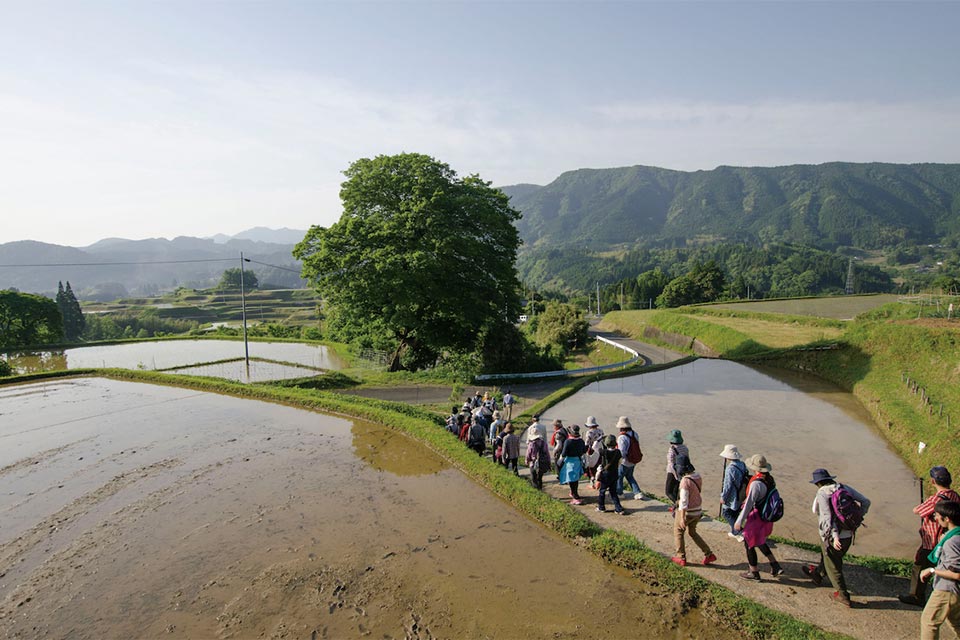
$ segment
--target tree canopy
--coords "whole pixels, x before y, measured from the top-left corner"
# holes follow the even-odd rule
[[[63,329],[62,318],[55,301],[42,296],[3,289],[0,293],[0,348],[21,347],[61,341],[63,337]]]
[[[58,309],[62,317],[64,334],[66,340],[71,342],[79,340],[83,332],[85,325],[85,320],[79,303],[73,292],[69,281],[68,280],[65,289],[62,282],[58,282],[58,291],[55,300]]]
[[[241,269],[237,267],[225,270],[222,275],[218,285],[219,289],[240,289],[241,285]],[[259,282],[255,272],[245,269],[242,271],[243,283],[243,287],[248,290],[259,288]]]
[[[520,241],[514,223],[519,215],[509,204],[508,197],[475,175],[460,178],[449,166],[429,156],[411,153],[357,160],[346,171],[340,194],[344,211],[339,221],[327,229],[314,225],[292,253],[303,262],[303,275],[316,286],[326,303],[345,324],[376,333],[387,333],[396,346],[390,369],[417,368],[432,361],[445,350],[462,351],[474,349],[478,334],[487,326],[515,322],[520,308],[515,260]]]

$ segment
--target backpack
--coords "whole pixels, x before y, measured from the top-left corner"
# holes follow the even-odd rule
[[[757,512],[763,522],[775,522],[783,517],[783,498],[780,497],[780,493],[777,489],[777,484],[768,476],[762,481],[767,488],[767,494],[763,500],[763,504],[757,506]]]
[[[734,475],[735,477],[734,482],[737,490],[738,502],[741,506],[745,500],[749,477],[750,477],[748,473],[743,471],[739,466],[733,465]]]
[[[485,429],[481,424],[477,423],[470,427],[468,434],[468,446],[475,447],[485,444]]]
[[[543,460],[544,455],[542,449],[542,445],[538,445],[535,450],[537,455],[532,460],[529,466],[531,473],[543,474],[546,470]]]
[[[628,435],[629,439],[629,446],[627,454],[627,461],[632,464],[637,464],[642,461],[643,455],[639,445],[638,439],[632,430]]]
[[[831,508],[837,520],[839,528],[854,531],[863,524],[863,513],[861,505],[857,502],[852,494],[839,483],[837,489],[831,494],[830,501]]]

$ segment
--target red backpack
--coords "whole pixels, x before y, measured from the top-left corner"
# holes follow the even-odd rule
[[[629,444],[627,455],[627,461],[632,464],[637,464],[641,462],[643,457],[636,434],[632,430],[628,432]]]

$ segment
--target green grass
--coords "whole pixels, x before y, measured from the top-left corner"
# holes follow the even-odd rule
[[[728,302],[711,304],[712,308],[807,316],[838,319],[851,319],[876,307],[895,301],[898,297],[893,294],[874,294],[868,295],[817,297],[761,300],[740,302]]]

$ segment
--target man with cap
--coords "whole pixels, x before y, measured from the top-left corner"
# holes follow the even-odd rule
[[[839,490],[846,491],[860,507],[861,515],[865,516],[871,504],[870,500],[849,485],[837,483],[835,478],[824,468],[813,470],[811,483],[818,487],[812,507],[813,513],[818,516],[821,545],[821,559],[819,565],[803,565],[800,570],[817,584],[821,584],[826,574],[835,590],[832,596],[834,600],[848,607],[852,606],[843,571],[843,558],[853,542],[855,532],[843,525],[834,509],[832,497]]]
[[[632,426],[627,416],[619,416],[617,426],[619,433],[617,440],[617,446],[621,454],[621,458],[616,485],[616,491],[619,497],[624,493],[624,481],[626,480],[632,489],[634,500],[646,500],[634,475],[636,463],[629,460],[630,449],[634,441],[637,452],[639,449],[639,436],[632,430]]]
[[[508,421],[512,419],[512,410],[515,403],[515,399],[511,392],[511,390],[507,389],[503,396],[503,402],[504,406],[507,410],[507,419]]]
[[[926,601],[927,585],[920,580],[921,573],[935,565],[928,558],[929,554],[936,545],[944,530],[936,520],[935,511],[936,504],[944,500],[953,501],[960,501],[960,495],[951,489],[952,477],[948,470],[942,466],[934,466],[929,473],[934,490],[934,494],[918,506],[914,507],[913,512],[921,517],[921,526],[919,531],[921,539],[920,547],[916,553],[911,575],[910,593],[898,596],[900,601],[905,604],[923,607]]]
[[[743,543],[743,536],[734,531],[734,526],[746,495],[746,488],[750,475],[742,459],[742,455],[735,444],[727,444],[719,455],[725,460],[723,481],[721,492],[721,514],[731,527],[728,536]]]

